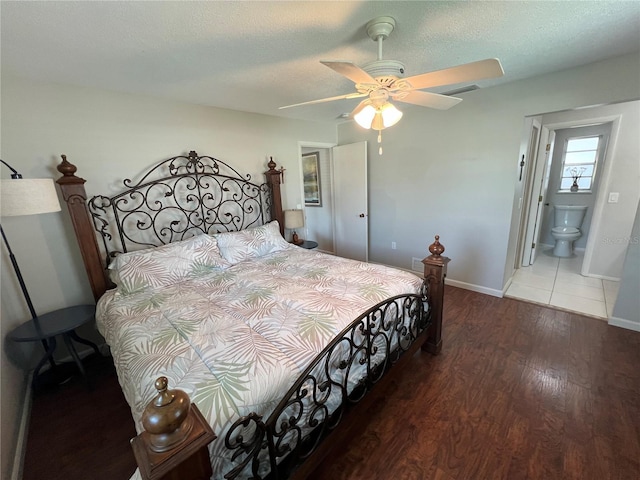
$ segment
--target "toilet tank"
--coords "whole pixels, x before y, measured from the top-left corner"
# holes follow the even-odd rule
[[[584,219],[588,206],[564,205],[554,205],[554,227],[567,227],[580,228]]]

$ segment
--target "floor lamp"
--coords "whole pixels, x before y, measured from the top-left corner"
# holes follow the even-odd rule
[[[0,158],[0,162],[12,171],[11,179],[1,180],[0,201],[0,217],[30,215],[54,212],[61,210],[54,184],[53,179],[23,179],[22,175]],[[0,229],[3,241],[8,251],[10,259],[36,328],[40,330],[39,321],[17,262],[1,224]],[[47,343],[43,339],[43,345],[47,350]]]

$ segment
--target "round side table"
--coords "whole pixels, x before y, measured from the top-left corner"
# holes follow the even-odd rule
[[[80,337],[75,332],[76,328],[93,320],[95,315],[95,305],[80,305],[60,309],[38,316],[37,321],[32,319],[17,327],[8,334],[9,339],[16,342],[43,342],[46,351],[44,355],[35,367],[31,387],[35,389],[40,369],[48,360],[55,367],[53,356],[56,346],[56,336],[61,335],[72,357],[84,379],[88,382],[86,373],[72,340],[92,347],[95,352],[101,354],[96,344]]]

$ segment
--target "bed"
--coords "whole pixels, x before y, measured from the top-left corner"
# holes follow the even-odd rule
[[[437,354],[441,347],[443,285],[448,260],[437,236],[426,259],[424,277],[394,268],[350,260],[298,247],[284,241],[279,169],[270,160],[265,183],[256,184],[223,161],[194,152],[164,160],[140,176],[138,181],[125,180],[122,193],[87,199],[83,180],[75,175],[77,169],[64,158],[58,169],[63,175],[58,181],[68,206],[97,305],[96,323],[111,349],[118,377],[139,432],[144,408],[155,395],[155,381],[160,375],[167,377],[171,386],[186,392],[219,437],[208,446],[214,478],[273,478],[304,477],[327,453],[329,446],[349,434],[349,424],[357,418],[359,404],[376,385],[398,368],[390,369],[419,348]]]

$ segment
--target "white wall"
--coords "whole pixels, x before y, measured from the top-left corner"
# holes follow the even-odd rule
[[[623,271],[618,294],[613,312],[612,318],[609,321],[610,324],[633,330],[640,332],[640,298],[638,294],[640,291],[640,202],[636,211],[634,225],[630,237],[626,238],[620,238],[618,242],[628,245],[626,253]]]
[[[262,182],[268,155],[286,168],[287,176],[283,198],[285,208],[292,208],[302,202],[299,185],[298,140],[303,139],[325,143],[336,143],[336,129],[334,125],[289,120],[90,89],[32,82],[3,75],[1,95],[2,135],[1,157],[26,177],[59,177],[56,167],[63,152],[78,169],[78,175],[87,180],[86,187],[88,194],[104,193],[117,187],[123,179],[135,175],[160,160],[192,150],[218,158],[235,166],[258,182]],[[37,311],[41,313],[76,304],[93,302],[67,212],[35,216],[2,218],[2,224],[12,245]],[[1,359],[2,393],[2,479],[7,475],[13,449],[23,374],[14,364],[34,366],[17,352],[3,352]],[[2,247],[2,335],[29,317],[4,247]],[[3,167],[2,176],[7,178],[9,171]]]
[[[489,293],[500,294],[513,269],[515,250],[515,235],[511,235],[512,204],[518,169],[518,157],[525,116],[585,106],[640,98],[640,56],[633,54],[581,67],[463,94],[464,101],[446,112],[400,104],[405,117],[395,126],[383,131],[383,156],[377,155],[376,132],[364,131],[352,122],[340,125],[338,131],[339,145],[365,140],[369,141],[370,233],[370,261],[411,268],[411,257],[424,257],[435,233],[439,234],[452,260],[449,267],[448,279]],[[391,241],[397,242],[397,250],[391,250]]]

